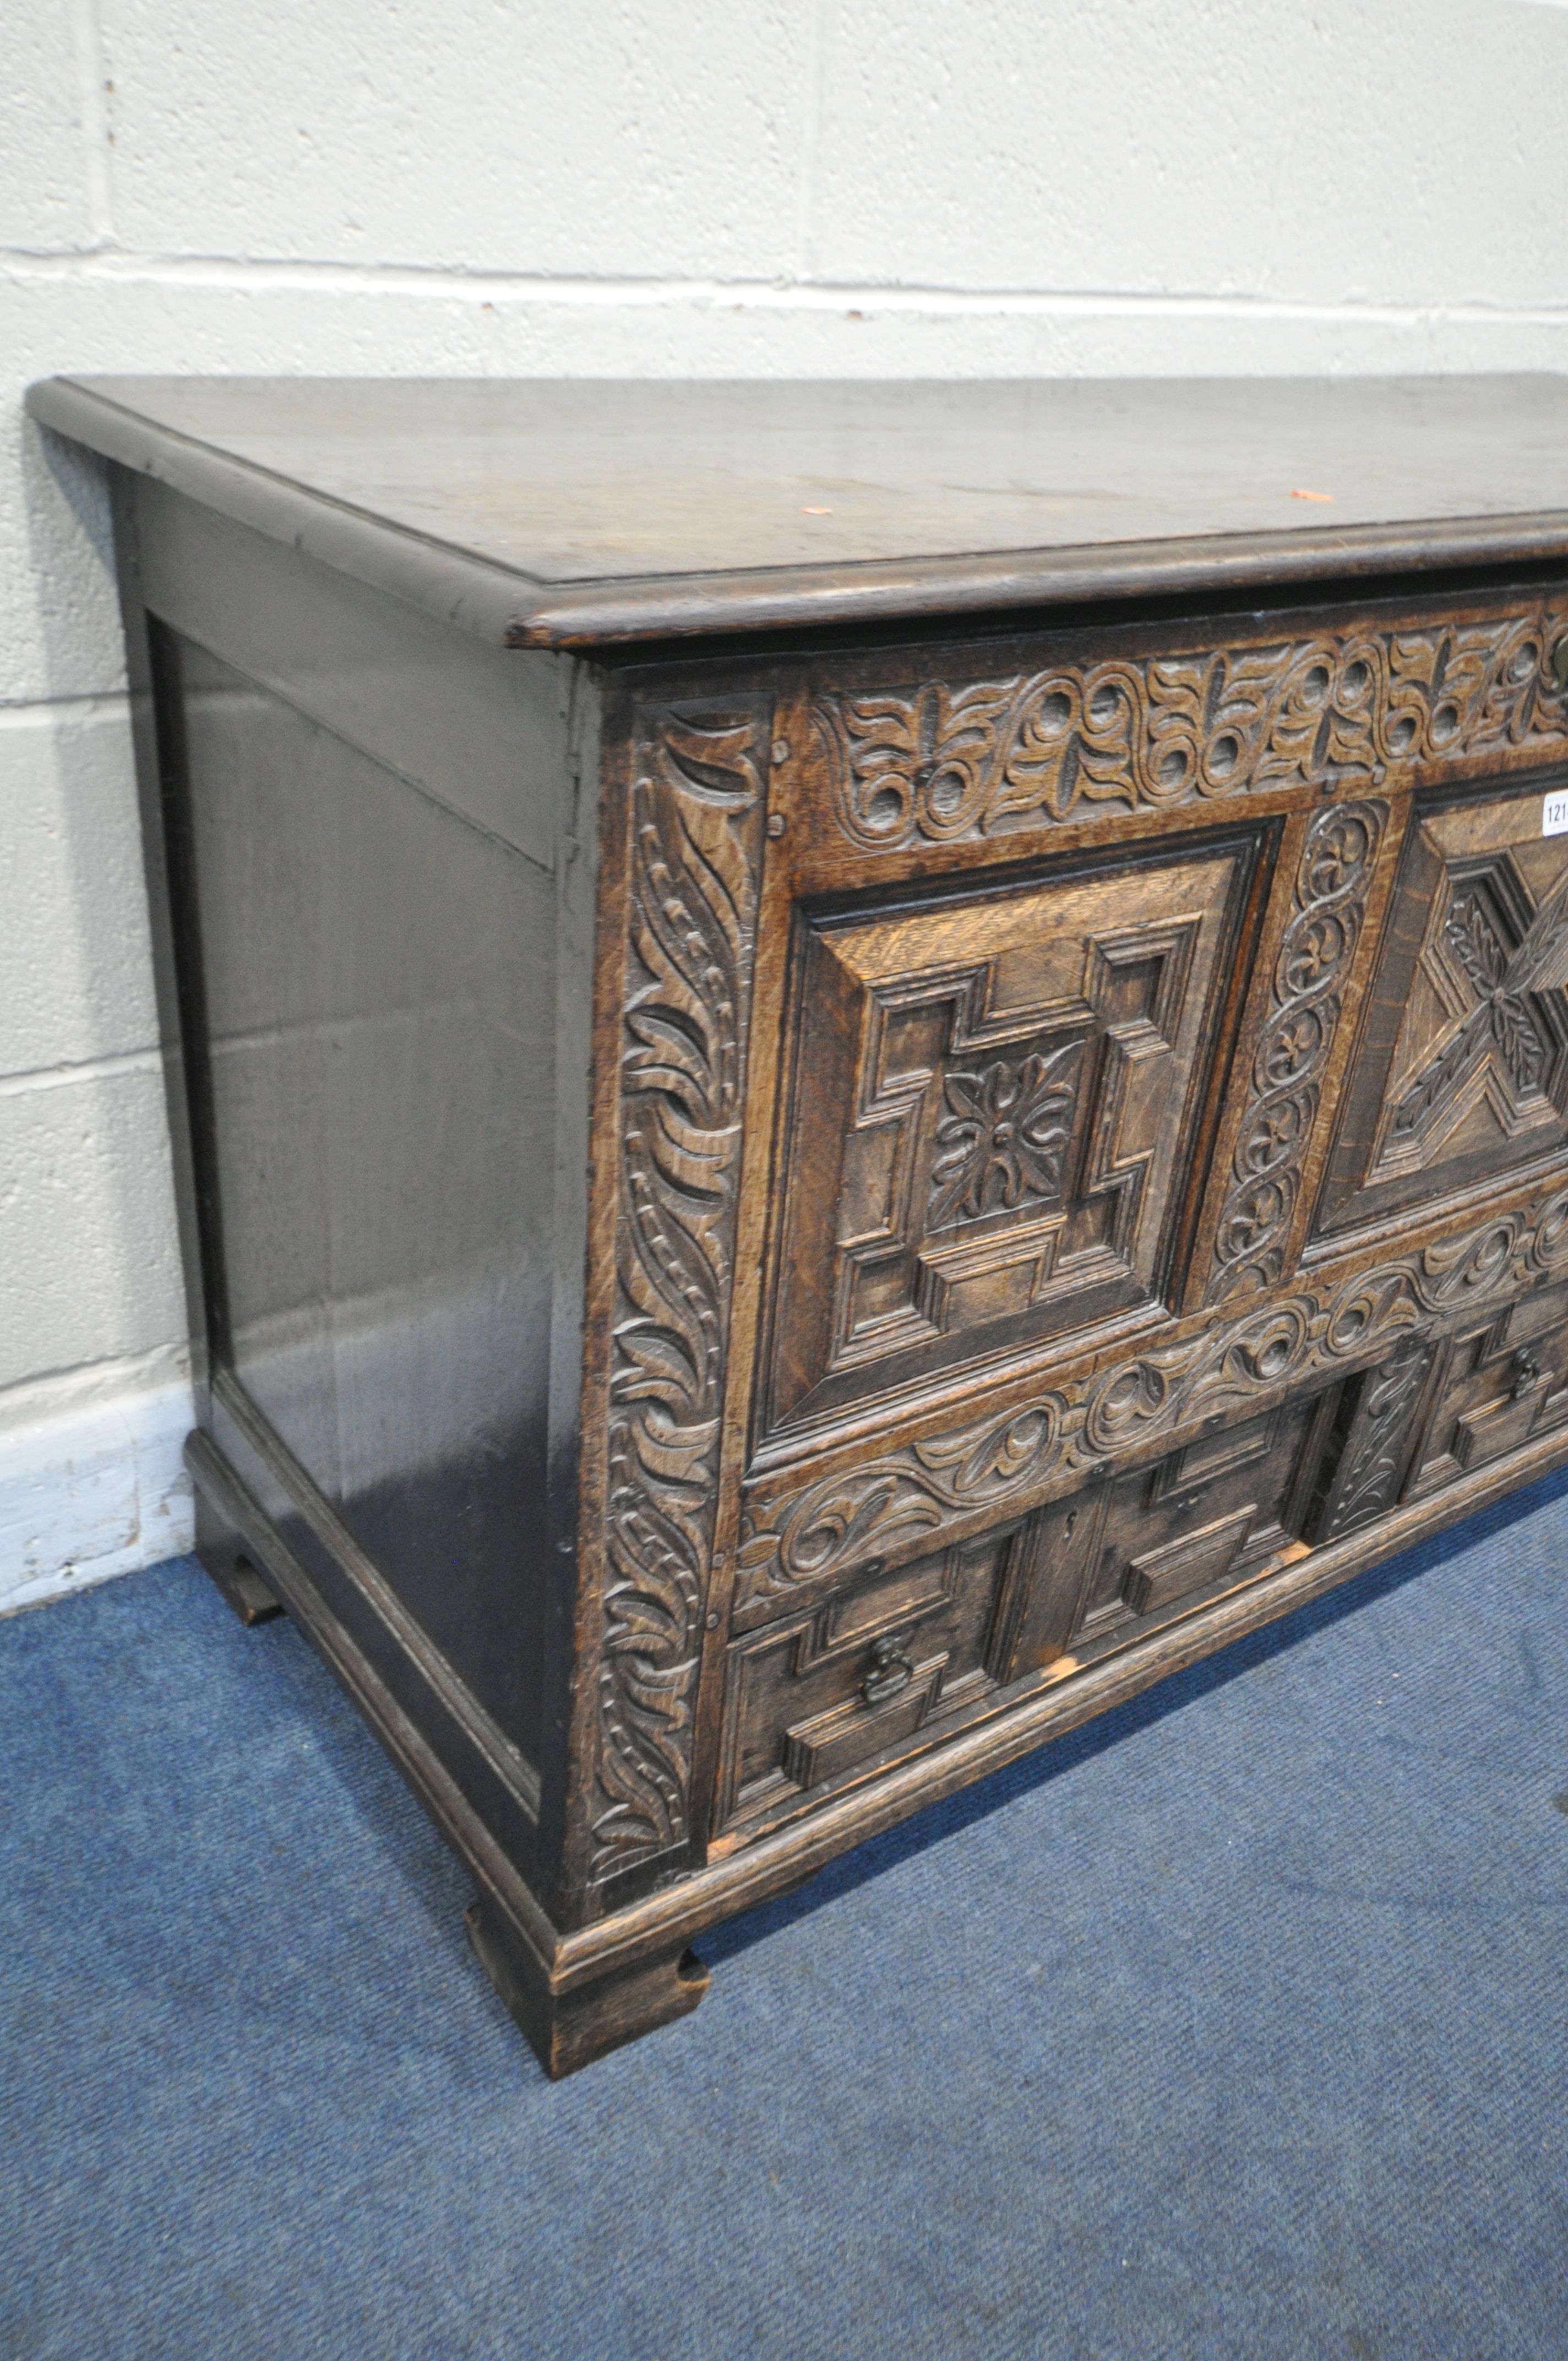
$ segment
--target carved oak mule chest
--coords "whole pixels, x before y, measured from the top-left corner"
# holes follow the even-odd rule
[[[199,1551],[242,1613],[284,1604],[329,1660],[474,1874],[478,1955],[553,2074],[695,2006],[705,1986],[691,1938],[889,1823],[1568,1455],[1568,408],[1551,380],[1315,385],[784,387],[59,380],[33,390],[34,415],[110,460],[199,1378]]]

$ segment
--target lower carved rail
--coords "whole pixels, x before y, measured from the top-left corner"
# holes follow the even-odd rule
[[[1032,1394],[1000,1414],[916,1440],[791,1489],[754,1488],[740,1555],[734,1627],[748,1629],[820,1586],[840,1580],[864,1557],[958,1538],[995,1516],[1041,1504],[1147,1452],[1321,1377],[1350,1374],[1380,1362],[1402,1334],[1473,1306],[1499,1304],[1568,1268],[1568,1189],[1559,1187],[1444,1238],[1319,1284],[1304,1283],[1269,1304],[1212,1322],[1197,1333],[1080,1380]]]

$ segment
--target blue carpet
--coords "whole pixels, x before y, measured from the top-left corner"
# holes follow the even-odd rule
[[[0,2354],[77,2361],[707,2361],[1222,2356],[1223,2361],[1497,2361],[1568,2354],[1568,2180],[1563,2125],[1568,2046],[1568,1621],[1563,1611],[1568,1477],[1555,1477],[938,1808],[701,1945],[716,1973],[700,2012],[557,2087],[546,2083],[472,1963],[459,1926],[468,1883],[291,1626],[243,1631],[188,1560],[0,1624],[0,2004],[5,2013]]]

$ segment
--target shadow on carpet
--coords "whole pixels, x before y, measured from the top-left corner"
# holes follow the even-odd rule
[[[1567,1476],[1551,1478],[927,1813],[698,1944],[716,1973],[701,2010],[561,2086],[547,2085],[470,1958],[460,1927],[469,1884],[292,1626],[242,1631],[190,1560],[0,1623],[0,2007],[5,2011],[0,2351],[5,2361],[1560,2361],[1568,2351],[1568,2183],[1562,2115],[1568,2039]]]

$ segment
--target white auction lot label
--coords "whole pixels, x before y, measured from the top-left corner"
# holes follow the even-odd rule
[[[1542,798],[1541,832],[1544,837],[1568,831],[1568,789],[1548,794]]]

